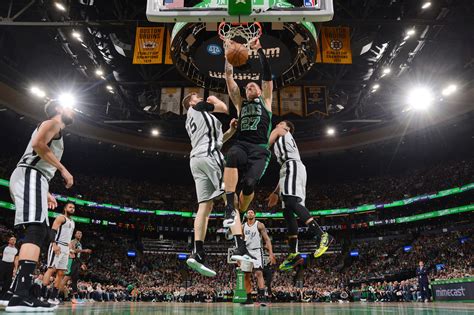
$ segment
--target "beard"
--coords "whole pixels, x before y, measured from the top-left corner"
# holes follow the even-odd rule
[[[73,117],[62,114],[61,117],[62,122],[67,126],[72,124],[74,120]]]

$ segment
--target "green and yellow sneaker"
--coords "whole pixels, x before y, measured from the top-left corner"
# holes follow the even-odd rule
[[[330,246],[335,240],[333,237],[326,232],[322,234],[321,237],[319,248],[315,251],[314,256],[316,258],[320,257],[322,255],[327,251]]]
[[[301,257],[300,253],[290,253],[280,266],[279,265],[279,270],[283,271],[287,271],[292,269],[298,265],[302,264],[304,263],[304,259]]]

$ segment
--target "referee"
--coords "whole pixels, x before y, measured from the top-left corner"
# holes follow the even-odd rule
[[[16,238],[12,235],[8,240],[8,244],[1,247],[0,250],[1,259],[0,266],[0,282],[2,285],[2,289],[0,295],[0,302],[3,306],[4,301],[8,303],[9,298],[6,297],[7,292],[10,287],[12,280],[13,276],[16,272],[18,265],[18,250],[15,245],[16,245]]]

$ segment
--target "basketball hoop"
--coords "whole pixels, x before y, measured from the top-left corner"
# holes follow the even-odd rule
[[[220,37],[224,42],[224,48],[226,49],[230,41],[240,37],[243,42],[242,44],[247,48],[250,49],[250,42],[255,40],[259,38],[262,34],[262,27],[259,22],[245,23],[233,23],[221,22],[218,29],[218,33]]]

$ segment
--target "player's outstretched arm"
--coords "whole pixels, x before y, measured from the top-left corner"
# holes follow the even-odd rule
[[[230,123],[229,125],[229,129],[224,133],[223,138],[223,143],[227,142],[235,133],[237,129],[238,121],[237,119],[233,118]]]
[[[269,139],[269,145],[270,147],[275,143],[278,138],[285,135],[287,131],[284,130],[280,128],[275,128],[271,133]]]
[[[271,265],[276,263],[276,260],[273,252],[271,240],[268,235],[265,225],[263,223],[259,222],[257,227],[260,233],[265,244],[265,247],[268,251],[270,258]]]
[[[32,146],[35,152],[39,155],[41,159],[52,165],[60,172],[66,183],[66,188],[70,188],[73,184],[73,177],[68,171],[60,162],[56,157],[47,144],[53,139],[53,137],[61,131],[61,124],[56,121],[52,120],[48,120],[41,124],[39,128],[38,132],[35,136],[32,141]]]
[[[228,114],[228,108],[226,104],[215,96],[209,96],[206,101],[208,103],[214,105],[214,110],[213,108],[212,112],[222,113],[224,113]]]
[[[266,200],[268,201],[268,207],[271,208],[275,206],[278,202],[279,198],[280,187],[279,184],[278,184],[273,192],[271,192],[269,196],[268,196]]]
[[[238,86],[233,77],[233,67],[226,59],[225,62],[225,76],[227,87],[228,93],[231,100],[237,110],[237,114],[240,115],[240,111],[242,102],[242,100],[239,87]]]
[[[256,50],[258,54],[262,68],[262,95],[265,101],[265,105],[268,111],[272,112],[272,106],[273,86],[272,73],[270,65],[265,55],[265,53],[258,38],[250,43],[251,49]]]

